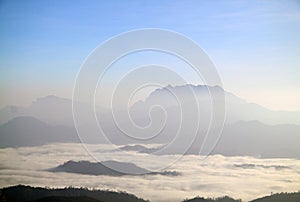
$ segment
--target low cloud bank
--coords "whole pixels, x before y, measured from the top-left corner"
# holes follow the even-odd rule
[[[156,156],[143,153],[115,151],[111,150],[109,146],[105,145],[92,145],[94,157],[90,155],[81,144],[71,143],[66,143],[62,144],[53,144],[35,147],[30,147],[10,148],[0,149],[0,186],[4,187],[12,185],[21,184],[36,186],[63,187],[68,186],[85,187],[126,191],[148,199],[154,202],[163,201],[179,201],[199,195],[206,197],[214,197],[226,195],[245,200],[249,200],[275,192],[298,191],[300,186],[300,160],[290,159],[262,159],[250,157],[226,157],[219,155],[213,155],[206,158],[196,155],[190,155],[179,158],[179,156],[173,155]],[[182,175],[176,177],[159,175],[135,176],[123,176],[118,178],[111,176],[99,176],[85,175],[70,173],[54,173],[45,171],[70,160],[78,161],[83,160],[95,162],[95,158],[102,161],[113,160],[123,162],[133,162],[138,166],[151,170],[159,168],[169,159],[176,161],[165,169],[179,171]]]

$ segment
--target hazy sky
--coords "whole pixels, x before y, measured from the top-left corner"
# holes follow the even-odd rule
[[[113,36],[132,29],[147,28],[158,28],[169,29],[184,34],[198,43],[214,61],[222,78],[225,89],[251,102],[257,103],[271,109],[290,110],[300,110],[300,1],[294,1],[172,1],[49,1],[26,1],[0,0],[0,107],[8,104],[27,105],[37,97],[53,94],[64,97],[71,97],[74,80],[80,66],[88,54],[97,46],[105,40]]]

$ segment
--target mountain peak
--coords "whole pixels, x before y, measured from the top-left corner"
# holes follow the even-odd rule
[[[59,97],[55,95],[48,95],[44,97],[37,98],[35,102],[42,101],[53,101],[57,100],[64,101],[70,101],[70,99]]]

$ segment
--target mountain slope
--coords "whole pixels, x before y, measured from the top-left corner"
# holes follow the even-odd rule
[[[158,104],[166,108],[178,107],[177,97],[184,97],[184,99],[194,99],[196,98],[199,103],[199,109],[202,114],[208,116],[212,112],[210,109],[211,105],[210,101],[210,95],[217,100],[222,98],[222,94],[225,96],[226,118],[226,123],[233,123],[239,121],[244,121],[257,120],[266,124],[300,124],[300,111],[273,111],[265,108],[254,103],[249,103],[243,99],[229,92],[223,90],[221,87],[215,86],[197,85],[199,86],[191,85],[184,85],[182,86],[169,86],[157,89],[150,94],[144,102],[140,101],[134,104],[131,110],[134,111],[148,112],[151,107]],[[194,94],[189,92],[194,92]]]
[[[53,142],[78,142],[78,139],[76,129],[64,126],[56,126],[47,124],[33,117],[24,116],[22,117],[17,117],[0,126],[0,148],[8,147],[29,146],[36,146],[45,144]]]
[[[210,109],[210,95],[217,97],[221,94],[224,94],[226,99],[226,122],[231,123],[242,120],[244,121],[255,120],[268,124],[300,124],[300,111],[273,111],[265,108],[254,103],[249,103],[235,95],[229,92],[225,91],[221,88],[217,86],[211,87],[213,86],[200,85],[196,86],[192,85],[184,85],[182,86],[168,86],[157,89],[150,94],[145,101],[139,101],[132,106],[130,110],[139,112],[137,115],[140,119],[144,113],[149,111],[147,110],[156,103],[167,108],[170,108],[178,106],[176,99],[169,93],[171,92],[189,99],[193,98],[188,89],[192,89],[195,93],[195,95],[199,102],[199,106],[203,113],[211,113]],[[72,113],[72,100],[58,97],[53,95],[39,98],[31,103],[31,105],[27,107],[9,106],[0,109],[0,124],[2,124],[13,118],[20,116],[32,116],[46,123],[73,126],[74,124]],[[86,114],[91,110],[91,107],[84,103],[74,102],[75,106],[79,110],[83,117],[90,117]],[[108,113],[108,111],[100,107],[96,107],[97,113],[102,114]]]
[[[205,142],[212,145],[216,144],[210,154],[219,154],[227,156],[251,156],[269,158],[300,158],[300,148],[298,143],[300,142],[300,126],[287,124],[275,125],[269,125],[256,121],[241,121],[239,122],[225,125],[219,140],[216,142]],[[161,155],[170,154],[180,154],[182,144],[178,144],[172,149],[161,151],[165,147],[148,148],[140,145],[126,146],[120,147],[120,150],[129,151],[133,151],[141,153],[152,153]],[[205,154],[205,152],[201,151],[201,146],[206,132],[200,131],[185,154]],[[186,133],[186,136],[194,134]],[[159,142],[164,144],[164,141]]]
[[[246,155],[262,157],[269,157],[273,158],[275,157],[296,158],[300,158],[300,150],[299,146],[300,138],[300,126],[287,124],[275,125],[268,125],[261,123],[257,121],[241,121],[234,124],[227,125],[224,129],[223,133],[216,147],[213,152],[214,154],[233,155]]]

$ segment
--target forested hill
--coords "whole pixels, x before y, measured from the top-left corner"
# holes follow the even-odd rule
[[[279,193],[273,194],[269,196],[267,196],[250,201],[253,202],[300,202],[300,191],[293,193]]]
[[[146,200],[139,198],[134,195],[123,192],[117,192],[105,190],[90,190],[83,188],[75,188],[69,187],[67,188],[57,189],[37,188],[28,186],[20,185],[0,189],[1,194],[0,199],[1,202],[7,201],[8,202],[23,202],[25,201],[32,202],[36,201],[41,202],[59,201],[64,202],[73,202],[77,201],[86,202],[95,202],[99,201],[108,202],[146,202]]]
[[[260,198],[255,199],[249,202],[300,202],[300,192],[296,192],[294,193],[278,193],[267,196]],[[182,202],[242,202],[242,200],[238,199],[234,199],[228,196],[223,196],[225,197],[214,198],[210,198],[196,197],[192,199],[187,199]]]
[[[132,194],[124,192],[118,192],[106,190],[91,190],[84,188],[75,188],[71,187],[65,188],[47,188],[33,187],[21,185],[16,186],[8,187],[0,189],[0,202],[150,202],[150,201],[139,198]],[[294,193],[280,193],[274,194],[260,198],[250,201],[251,202],[300,202],[300,192],[296,192]],[[241,199],[234,199],[228,196],[216,198],[209,198],[197,197],[190,199],[186,199],[181,202],[241,202]]]

